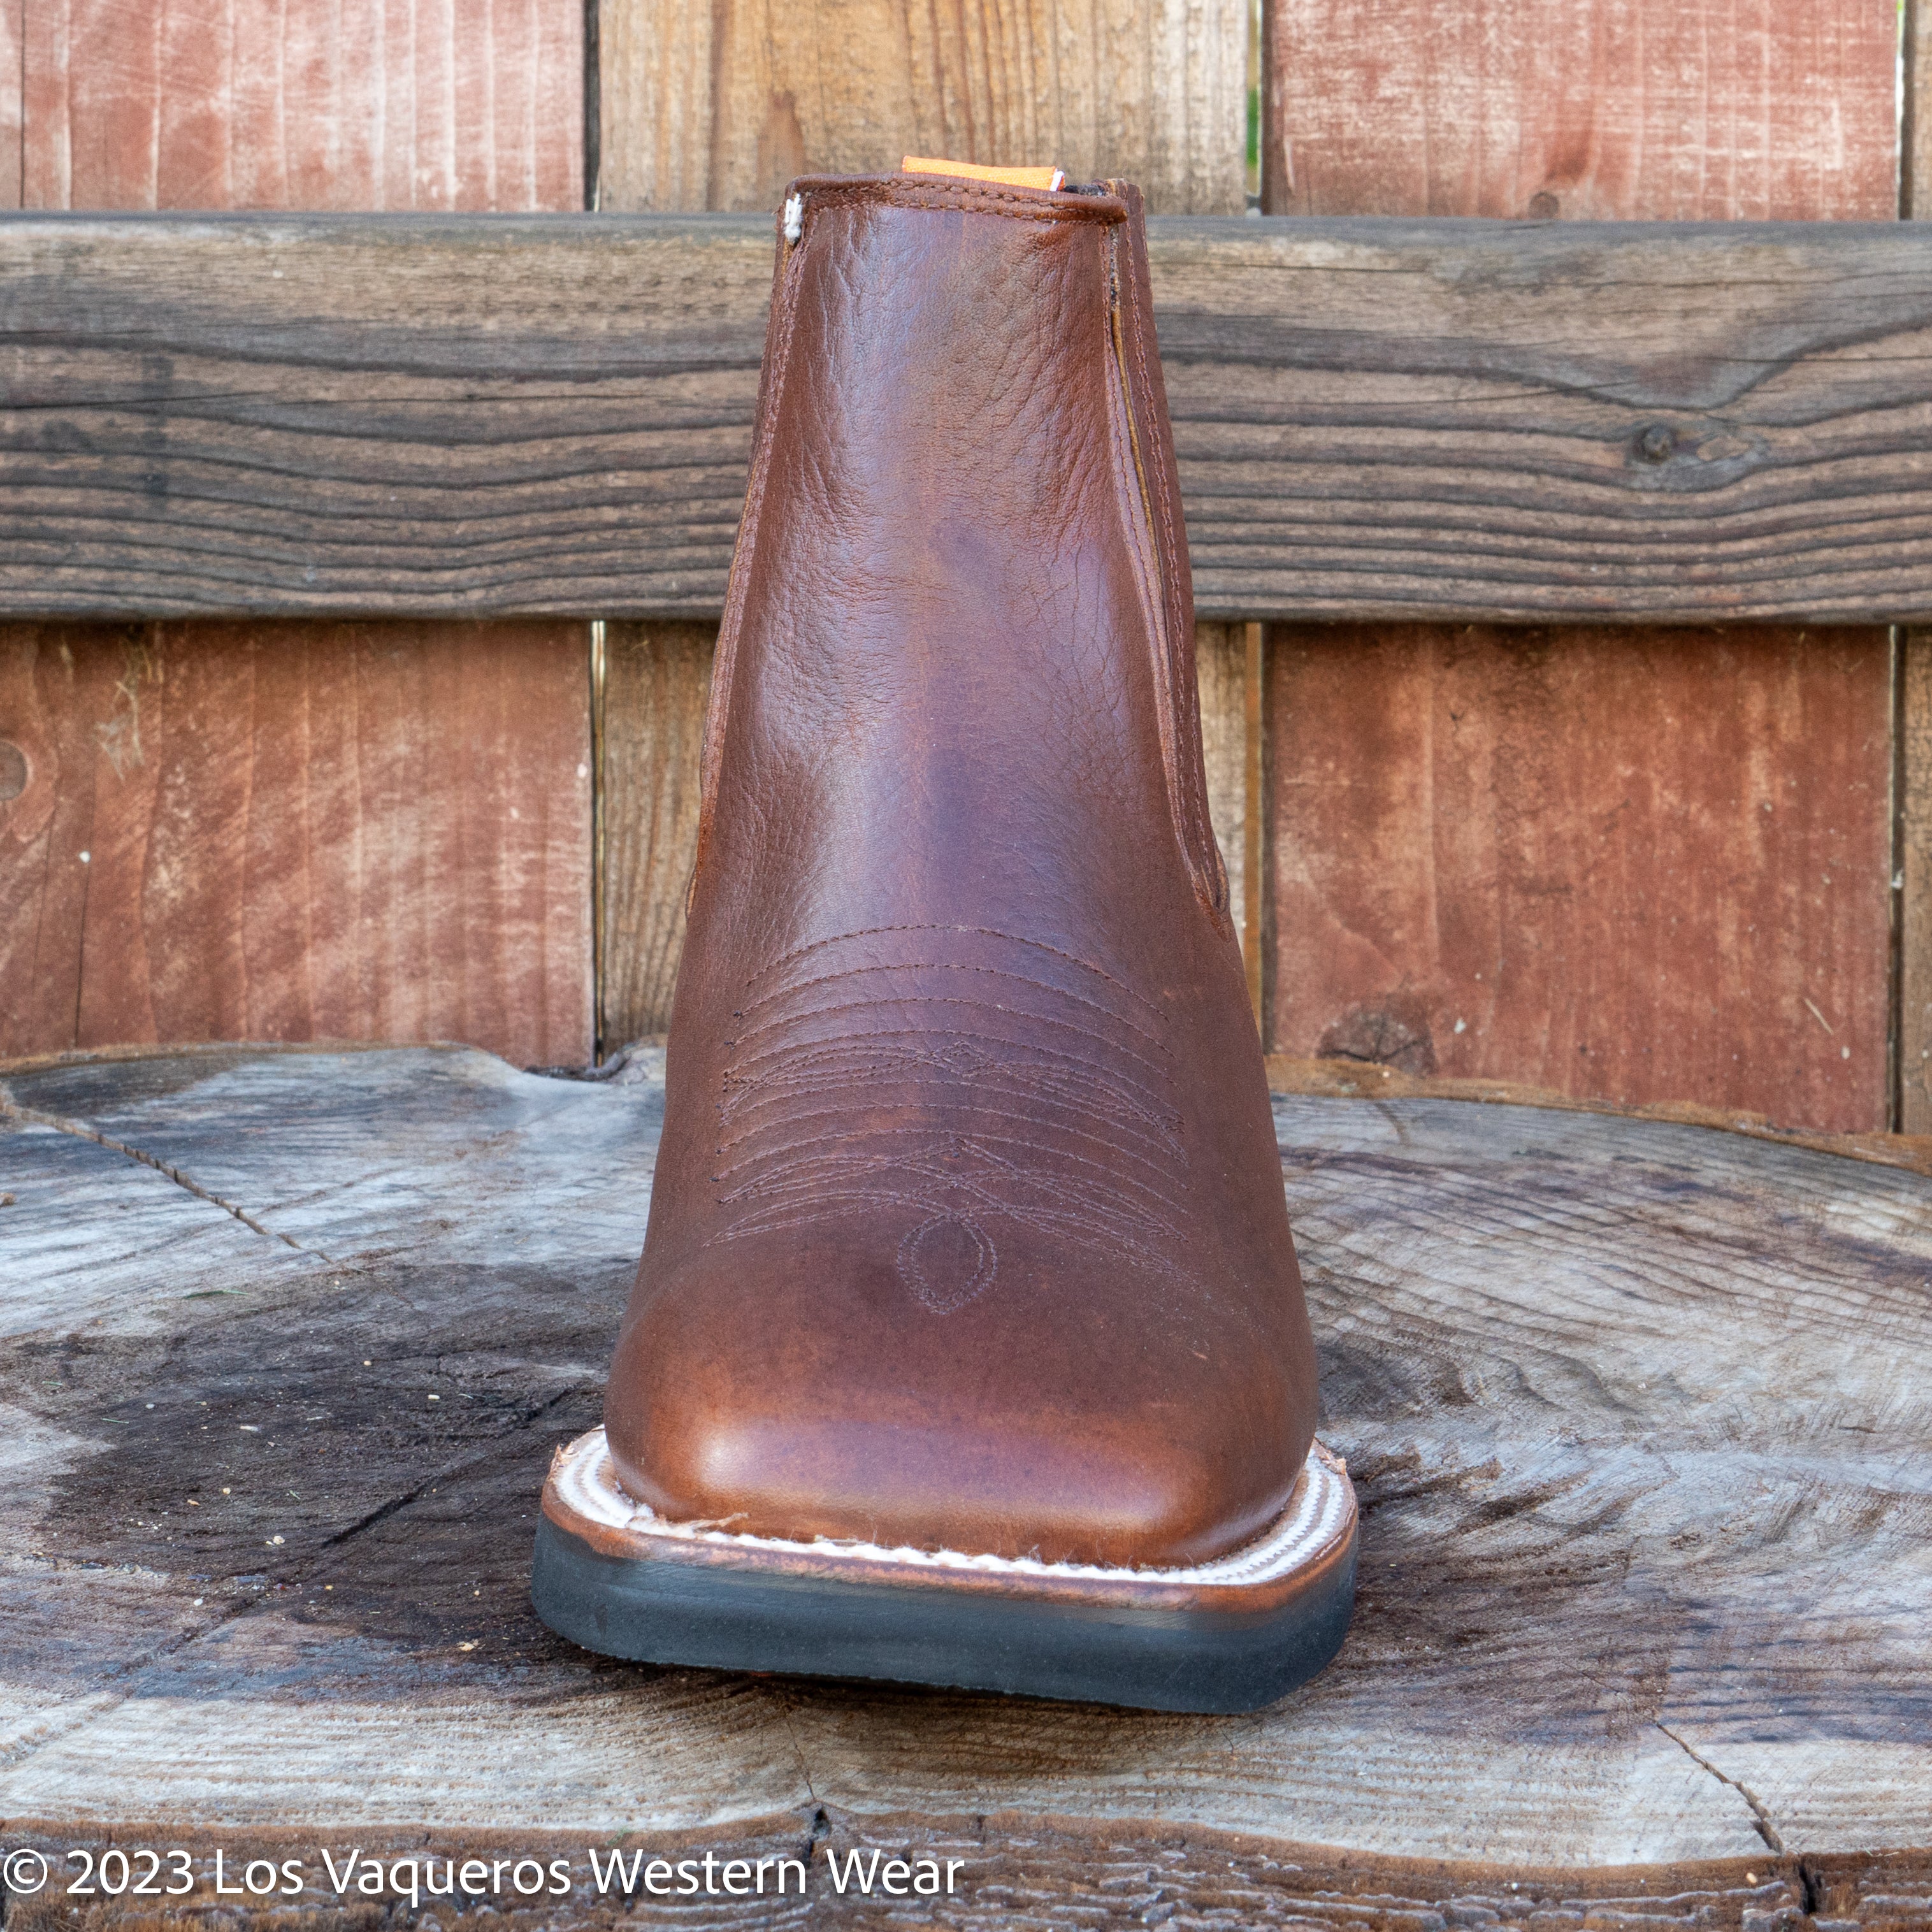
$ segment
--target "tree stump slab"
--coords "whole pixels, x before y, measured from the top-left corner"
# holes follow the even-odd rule
[[[1348,1458],[1363,1508],[1358,1613],[1339,1661],[1306,1689],[1256,1714],[1206,1718],[634,1666],[578,1652],[536,1621],[526,1588],[540,1488],[553,1448],[599,1420],[604,1371],[644,1234],[664,1096],[662,1055],[642,1052],[602,1081],[525,1073],[472,1048],[227,1048],[22,1065],[0,1073],[0,1841],[288,1846],[510,1842],[577,1860],[572,1898],[500,1905],[544,1926],[623,1916],[580,1870],[586,1845],[954,1847],[961,1892],[913,1916],[942,1924],[1858,1927],[1932,1925],[1932,1181],[1901,1169],[1684,1124],[1448,1100],[1276,1096],[1282,1170],[1322,1358],[1324,1439]],[[810,1900],[686,1901],[680,1924],[901,1922],[912,1906],[832,1898],[815,1874]],[[12,1916],[64,1926],[134,1910],[104,1900],[76,1911],[50,1891]]]

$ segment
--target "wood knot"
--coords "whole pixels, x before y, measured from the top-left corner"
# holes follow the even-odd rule
[[[1635,440],[1635,453],[1642,460],[1653,464],[1666,462],[1676,452],[1676,442],[1674,430],[1666,424],[1653,423],[1640,430]]]

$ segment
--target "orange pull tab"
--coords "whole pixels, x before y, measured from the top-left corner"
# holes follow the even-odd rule
[[[990,167],[946,160],[908,155],[902,160],[902,172],[956,177],[1046,190],[1059,190],[1065,185],[1065,172],[1056,167]]]

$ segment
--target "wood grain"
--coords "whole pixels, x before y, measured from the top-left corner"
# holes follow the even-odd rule
[[[1902,0],[1900,14],[1901,41],[1900,66],[1900,99],[1899,212],[1906,219],[1924,219],[1932,214],[1932,40],[1924,7],[1916,0]]]
[[[1070,1922],[1100,1932],[1164,1924],[1306,1928],[1342,1924],[1353,1932],[1434,1932],[1443,1926],[1535,1928],[1537,1932],[1756,1932],[1780,1926],[1841,1932],[1918,1932],[1932,1910],[1932,1857],[1918,1852],[1776,1856],[1766,1851],[1724,1861],[1568,1871],[1363,1856],[1271,1838],[1160,1821],[1093,1826],[1012,1814],[951,1817],[857,1814],[807,1801],[750,1823],[686,1831],[628,1829],[620,1840],[625,1862],[715,1858],[714,1897],[653,1900],[641,1890],[598,1894],[584,1833],[510,1827],[416,1832],[357,1828],[362,1858],[434,1868],[441,1885],[448,1857],[563,1861],[569,1894],[520,1900],[512,1893],[486,1906],[509,1932],[620,1932],[634,1924],[670,1923],[702,1932],[752,1928],[933,1923],[968,1932],[1052,1932]],[[32,1818],[8,1821],[14,1843],[40,1847],[58,1865],[70,1848],[182,1847],[194,1884],[176,1910],[258,1932],[286,1923],[290,1901],[265,1906],[228,1891],[251,1859],[296,1860],[304,1887],[298,1908],[317,1932],[347,1932],[368,1922],[374,1902],[356,1888],[336,1892],[323,1854],[344,1866],[349,1854],[339,1832],[282,1827],[203,1829],[172,1821],[100,1825]],[[887,1856],[957,1862],[957,1894],[936,1908],[840,1897],[830,1877],[830,1860],[884,1846]],[[133,1932],[153,1922],[146,1901],[97,1896],[68,1906],[48,1894],[10,1904],[20,1932]],[[788,1902],[719,1896],[724,1862],[785,1858],[806,1864],[808,1904],[800,1905],[794,1876]],[[216,1850],[223,1852],[222,1894],[216,1893]]]
[[[1850,655],[1814,663],[1794,634],[1728,646],[1656,632],[1643,644],[1570,633],[1536,640],[1563,673],[1526,676],[1522,646],[1480,620],[1533,614],[1532,600],[1504,592],[1468,633],[1382,633],[1346,694],[1325,674],[1316,708],[1371,726],[1356,749],[1298,735],[1299,770],[1277,748],[1286,878],[1307,861],[1294,904],[1276,906],[1278,1046],[1382,1054],[1582,1094],[1749,1107],[1816,1127],[1886,1126],[1886,794],[1889,747],[1867,722],[1884,702],[1883,638],[1838,640]],[[1724,230],[1782,282],[1778,222],[1887,222],[1897,214],[1898,15],[1888,0],[1480,0],[1450,9],[1404,0],[1360,8],[1280,0],[1270,13],[1264,200],[1272,211],[1353,217],[1504,217],[1545,231],[1551,268],[1580,302],[1618,299],[1575,257],[1555,268],[1582,222],[1761,222]],[[1624,464],[1623,488],[1587,462],[1556,476],[1532,458],[1553,508],[1584,488],[1615,515],[1616,539],[1568,526],[1580,575],[1623,580],[1633,553],[1667,530],[1672,574],[1690,597],[1648,607],[1659,617],[1882,616],[1839,604],[1809,559],[1786,552],[1790,602],[1742,595],[1733,566],[1789,523],[1763,460],[1780,446],[1793,459],[1782,502],[1824,501],[1845,474],[1828,454],[1800,484],[1798,446],[1836,412],[1776,424],[1789,364],[1759,364],[1755,305],[1734,286],[1717,297],[1738,328],[1728,348],[1703,333],[1699,232],[1656,227],[1676,272],[1646,304],[1660,330],[1688,321],[1681,362],[1664,352],[1640,380],[1701,370],[1702,398],[1650,388],[1651,414],[1599,446]],[[1484,554],[1556,532],[1532,507],[1470,472],[1467,540]],[[1834,802],[1800,810],[1791,842],[1750,826],[1736,788],[1748,769],[1752,788]],[[1865,561],[1880,573],[1900,562],[1918,532],[1879,512]],[[1570,394],[1633,400],[1625,364],[1598,364]],[[1441,755],[1407,783],[1380,763],[1394,740]],[[1450,405],[1489,416],[1497,396],[1445,368]],[[1430,459],[1403,442],[1384,475],[1405,499]],[[1514,309],[1524,278],[1504,273],[1479,296]],[[1514,986],[1462,1010],[1505,957]],[[1837,721],[1814,746],[1793,721],[1814,714]],[[1522,435],[1538,446],[1568,411],[1560,405]],[[1347,931],[1342,966],[1313,934]],[[1821,927],[1812,903],[1826,890],[1842,896]],[[1829,356],[1841,368],[1863,355],[1849,336]],[[1358,835],[1347,850],[1320,848],[1346,825]],[[1277,662],[1306,662],[1284,632]]]
[[[1246,935],[1248,902],[1246,859],[1250,806],[1246,626],[1203,623],[1196,626],[1195,645],[1199,709],[1210,823],[1228,876],[1230,914],[1236,934]]]
[[[1154,224],[1154,289],[1202,614],[1210,620],[1279,615],[1884,619],[1932,614],[1932,491],[1920,458],[1932,416],[1932,244],[1916,225],[1685,226],[1228,220]],[[770,270],[770,228],[748,217],[452,217],[22,220],[1,232],[0,602],[21,614],[454,614],[714,616],[719,609],[743,483]]]
[[[583,9],[580,0],[344,0],[326,7],[286,5],[277,0],[35,0],[26,10],[24,206],[41,208],[578,209],[583,202]]]
[[[604,1365],[644,1227],[662,1096],[662,1054],[641,1052],[605,1082],[541,1079],[469,1050],[208,1052],[10,1071],[0,1138],[8,1268],[0,1276],[8,1462],[0,1560],[9,1642],[0,1655],[0,1815],[48,1825],[254,1832],[592,1834],[772,1835],[976,1834],[970,1923],[1064,1923],[1059,1898],[1109,1925],[1196,1900],[1240,1922],[1430,1923],[1375,1914],[1479,1900],[1525,1928],[1578,1923],[1586,1896],[1706,1924],[1829,1899],[1841,1916],[1923,1890],[1932,1726],[1922,1666],[1923,1497],[1906,1477],[1926,1432],[1932,1232],[1919,1175],[1685,1125],[1428,1100],[1279,1099],[1276,1124],[1322,1363],[1324,1431],[1347,1455],[1364,1502],[1360,1607],[1342,1658],[1306,1691],[1252,1717],[1204,1718],[632,1666],[584,1656],[536,1624],[525,1594],[533,1508],[551,1445],[596,1419]]]
[[[22,206],[22,85],[26,0],[0,0],[0,210],[13,210]]]
[[[1907,1135],[1932,1132],[1932,641],[1922,630],[1900,632],[1894,746],[1898,796],[1894,860],[1898,942],[1894,963],[1897,1032],[1898,1126]],[[1932,216],[1932,39],[1924,6],[1907,0],[1902,13],[1900,214],[1919,221]]]
[[[1898,1168],[1932,1180],[1932,1136],[1882,1131],[1834,1133],[1792,1126],[1740,1109],[1681,1102],[1628,1103],[1583,1098],[1508,1081],[1406,1073],[1388,1064],[1341,1058],[1309,1059],[1271,1054],[1264,1059],[1270,1090],[1278,1093],[1376,1098],[1426,1098],[1587,1112],[1602,1116],[1663,1120],[1736,1133]]]
[[[603,743],[604,898],[602,1040],[606,1049],[668,1031],[696,847],[700,797],[699,768],[717,629],[712,623],[607,625]]]
[[[1886,0],[1471,0],[1448,8],[1409,0],[1348,7],[1326,0],[1276,0],[1270,11],[1268,132],[1264,146],[1264,195],[1270,212],[1646,219],[1889,219],[1896,214],[1898,10]]]
[[[0,631],[0,740],[17,753],[18,794],[0,800],[0,1053],[132,1042],[322,1037],[477,1040],[523,1060],[583,1063],[590,1054],[589,739],[580,639],[550,626],[210,624],[100,627],[14,625]]]
[[[773,211],[795,175],[896,171],[908,152],[999,165],[1059,164],[1078,181],[1116,176],[1137,181],[1157,212],[1238,214],[1243,206],[1247,21],[1241,8],[1154,0],[1138,4],[1034,0],[1011,8],[923,8],[897,0],[755,0],[724,8],[674,0],[602,0],[601,206],[608,209]]]
[[[1900,901],[1898,1020],[1899,1127],[1906,1134],[1932,1133],[1932,638],[1921,629],[1903,632],[1898,721],[1900,786],[1898,863]]]
[[[356,627],[8,631],[0,734],[25,732],[39,772],[32,790],[0,813],[0,1038],[14,1048],[112,1040],[345,1034],[466,1035],[521,1057],[581,1060],[589,1051],[588,808],[583,632],[571,626],[489,630],[466,622],[444,630]],[[582,206],[583,6],[574,0],[362,0],[296,7],[265,0],[34,0],[0,30],[22,90],[4,198],[35,209],[576,209]],[[180,482],[184,532],[221,488],[225,456],[206,443],[195,482],[150,471],[112,486],[159,502]],[[126,528],[100,554],[116,610],[141,609],[143,539]],[[3,358],[6,391],[32,417],[34,379],[14,354]],[[246,351],[226,367],[231,407],[250,409]],[[264,466],[228,500],[238,508],[278,467],[269,446]],[[173,354],[151,343],[150,374],[165,386]],[[19,446],[0,458],[5,484],[20,479]],[[217,515],[203,529],[215,553],[226,548]]]
[[[1343,1054],[1417,1073],[1499,1078],[1623,1101],[1696,1100],[1828,1131],[1882,1130],[1887,1124],[1888,650],[1884,633],[1855,630],[1634,632],[1342,626],[1278,631],[1270,661],[1276,975],[1272,1042],[1292,1055]]]

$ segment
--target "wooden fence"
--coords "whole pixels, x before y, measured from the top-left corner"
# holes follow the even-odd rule
[[[1275,0],[1264,24],[1258,147],[1265,216],[1243,214],[1250,24],[1239,5],[928,14],[874,1],[722,9],[668,0],[488,0],[474,9],[279,9],[244,0],[212,26],[164,0],[10,0],[0,23],[0,195],[35,213],[0,226],[0,1054],[153,1040],[464,1037],[527,1062],[574,1061],[666,1024],[689,862],[698,730],[748,447],[778,189],[796,171],[889,168],[908,149],[1138,178],[1154,207],[1155,290],[1195,559],[1211,784],[1270,1048],[1627,1102],[1692,1101],[1828,1131],[1932,1130],[1932,673],[1912,623],[1932,620],[1932,251],[1910,224],[1924,135],[1894,111],[1898,25],[1890,0],[1489,0],[1466,7]]]

